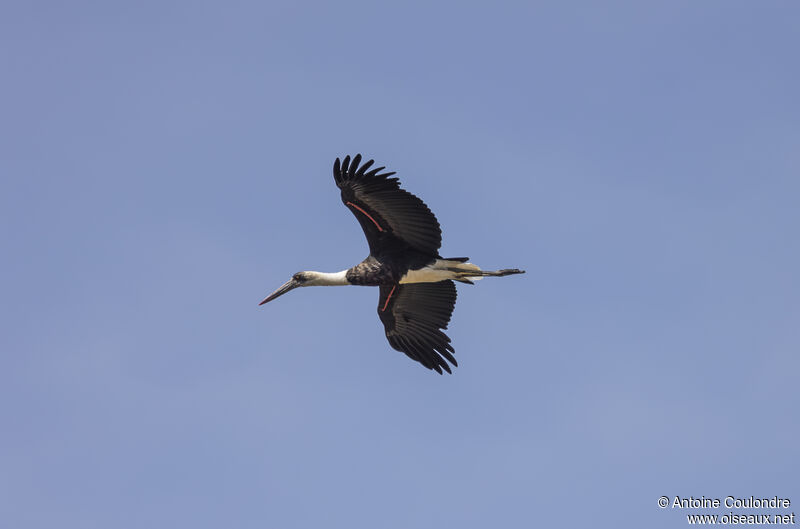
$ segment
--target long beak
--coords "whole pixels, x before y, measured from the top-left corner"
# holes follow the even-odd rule
[[[295,288],[301,285],[299,282],[291,279],[280,287],[274,292],[267,297],[258,304],[262,305],[273,300]]]

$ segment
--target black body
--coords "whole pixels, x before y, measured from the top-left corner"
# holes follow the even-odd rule
[[[441,228],[434,215],[421,199],[400,188],[398,178],[390,178],[395,172],[381,173],[384,167],[367,171],[374,164],[372,159],[361,165],[361,154],[352,159],[348,156],[341,162],[337,157],[333,169],[334,178],[341,192],[342,201],[353,213],[364,231],[371,254],[361,263],[348,270],[346,276],[348,282],[355,285],[380,286],[378,312],[390,345],[431,370],[452,372],[448,363],[457,366],[450,340],[441,330],[446,329],[454,308],[457,294],[454,283],[449,280],[433,283],[398,284],[406,271],[424,268],[440,257],[438,251],[441,245]],[[457,258],[453,260],[464,262],[468,258]]]

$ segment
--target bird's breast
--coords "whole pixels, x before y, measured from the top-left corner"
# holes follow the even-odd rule
[[[354,285],[369,286],[375,286],[396,284],[399,276],[390,266],[387,266],[375,260],[368,260],[355,266],[347,271],[346,278],[349,283]]]

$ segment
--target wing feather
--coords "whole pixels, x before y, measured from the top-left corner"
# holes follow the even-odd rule
[[[385,244],[393,243],[392,236],[403,241],[410,247],[436,256],[441,245],[441,228],[435,216],[421,199],[401,188],[398,178],[390,178],[395,172],[382,172],[386,167],[381,167],[368,171],[375,162],[370,160],[361,165],[362,156],[358,153],[353,159],[347,156],[342,160],[338,159],[334,162],[333,171],[336,184],[340,188],[342,201],[353,213],[361,225],[373,254],[380,253]]]
[[[450,343],[450,338],[441,330],[447,328],[455,305],[457,294],[455,284],[450,280],[433,283],[415,283],[392,286],[381,286],[378,307],[378,314],[384,325],[387,339],[392,347],[440,374],[444,371],[451,373],[450,364],[457,366],[454,349]]]

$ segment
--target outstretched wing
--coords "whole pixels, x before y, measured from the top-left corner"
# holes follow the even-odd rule
[[[367,171],[375,161],[370,160],[360,166],[362,156],[358,154],[351,160],[347,155],[342,162],[337,158],[334,164],[333,171],[336,184],[340,188],[342,201],[353,213],[361,225],[366,237],[372,254],[380,253],[383,242],[390,244],[392,236],[400,239],[413,248],[422,252],[437,255],[441,244],[441,230],[437,219],[424,202],[414,195],[402,189],[397,178],[389,178],[394,172],[380,173],[384,167]]]
[[[446,329],[454,309],[457,295],[455,284],[450,280],[433,283],[415,283],[380,287],[378,314],[385,327],[386,337],[393,348],[404,353],[421,364],[442,374],[443,370],[452,373],[448,361],[454,366],[458,366],[454,356],[455,350],[450,344],[451,339],[440,330]]]

